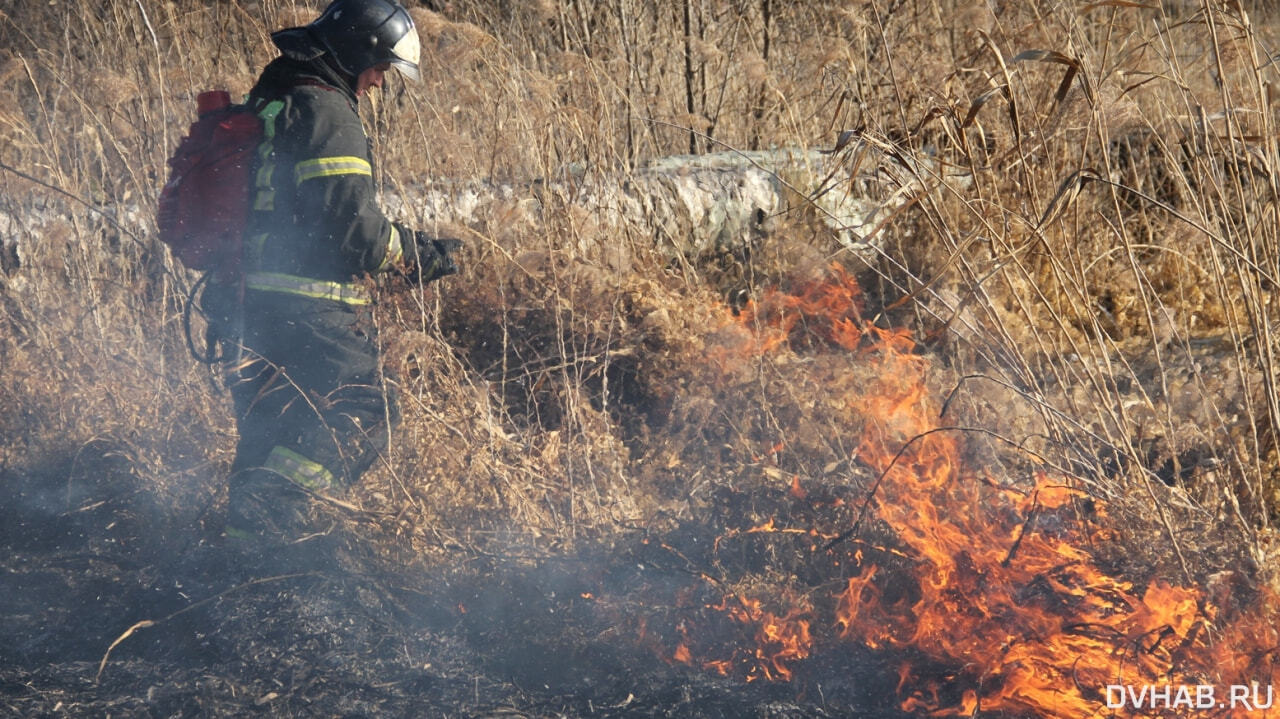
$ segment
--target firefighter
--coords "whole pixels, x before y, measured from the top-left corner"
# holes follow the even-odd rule
[[[395,399],[381,381],[378,345],[368,311],[372,300],[362,277],[399,269],[426,283],[458,271],[453,256],[460,243],[433,238],[389,220],[376,203],[371,148],[356,108],[370,89],[380,88],[392,67],[413,81],[419,78],[419,38],[409,13],[394,0],[335,0],[308,26],[280,30],[271,36],[281,55],[265,67],[248,100],[264,120],[264,140],[258,148],[240,282],[209,285],[202,301],[226,360],[239,437],[228,487],[228,509],[225,533],[229,543],[261,557],[320,533],[308,524],[309,504],[317,495],[337,496],[358,481],[386,447],[397,414]]]

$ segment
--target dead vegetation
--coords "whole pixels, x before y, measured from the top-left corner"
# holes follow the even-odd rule
[[[1052,526],[1098,523],[1111,534],[1091,548],[1102,568],[1139,586],[1158,579],[1242,598],[1274,580],[1275,523],[1280,502],[1275,289],[1280,266],[1275,98],[1278,16],[1262,3],[1008,3],[1001,14],[958,0],[876,0],[865,3],[747,1],[497,3],[463,0],[415,6],[425,54],[422,85],[396,84],[365,107],[386,189],[406,198],[427,178],[532,184],[587,168],[624,172],[666,155],[775,148],[875,149],[920,186],[882,228],[888,244],[868,262],[813,216],[771,217],[769,234],[747,247],[673,259],[643,227],[608,229],[570,207],[535,226],[520,221],[520,205],[495,203],[468,225],[435,227],[409,204],[401,219],[466,240],[464,273],[423,294],[388,285],[376,314],[405,416],[387,456],[350,499],[357,511],[320,508],[333,523],[377,548],[384,570],[403,560],[423,571],[362,618],[418,643],[405,655],[454,657],[434,673],[395,664],[400,689],[369,699],[368,712],[425,692],[476,716],[515,704],[531,715],[586,714],[591,693],[620,715],[688,704],[564,678],[588,664],[635,669],[635,646],[667,672],[694,666],[675,657],[716,643],[684,637],[695,615],[731,634],[727,598],[771,596],[770,613],[802,609],[815,629],[836,610],[831,582],[866,576],[866,564],[843,553],[827,577],[794,532],[746,537],[780,511],[777,527],[836,535],[865,520],[856,511],[889,471],[859,455],[873,416],[861,396],[882,383],[861,339],[845,347],[834,334],[843,322],[912,334],[937,423],[960,440],[959,456],[991,485],[1032,495],[1040,471],[1107,507],[1106,515],[1058,510]],[[9,546],[35,557],[83,556],[94,572],[150,587],[171,558],[214,539],[234,432],[218,378],[188,358],[180,318],[192,278],[157,246],[151,214],[167,155],[190,120],[195,93],[218,84],[243,93],[271,54],[268,31],[307,20],[318,8],[286,0],[245,3],[112,0],[98,16],[85,4],[29,3],[0,11],[0,395],[0,474],[9,497]],[[202,675],[161,641],[162,665],[190,671],[170,713],[211,714],[283,698],[292,714],[307,715],[308,683],[253,684],[279,646],[252,636],[253,618],[286,599],[253,586],[257,604],[226,609],[238,674]],[[810,698],[770,716],[822,716],[821,686],[836,707],[899,712],[835,681],[832,665],[888,661],[877,650],[819,643],[799,691],[758,690],[755,706]],[[134,621],[166,616],[182,602],[135,608],[141,589],[120,592],[105,606],[119,615],[71,653],[91,664]],[[727,678],[678,675],[712,714],[735,715],[734,687],[767,665],[733,654]],[[122,680],[111,698],[80,685],[13,705],[47,711],[77,696],[107,710],[134,702],[141,686]],[[884,517],[847,549],[872,551],[900,579],[903,550]],[[11,606],[5,628],[26,663],[58,657],[29,631],[29,610]],[[839,311],[798,301],[829,277],[858,278],[860,295]],[[66,592],[55,572],[12,567],[48,592],[90,602],[108,583]],[[515,659],[523,651],[566,653],[560,685]],[[366,650],[325,648],[324,627],[303,637],[307,657]],[[528,595],[580,622],[552,622],[516,602]],[[898,677],[869,669],[866,679],[891,691]],[[566,600],[615,588],[587,610]],[[32,668],[7,686],[52,683]],[[628,573],[631,560],[661,570],[661,579]],[[789,492],[827,498],[820,512]],[[195,636],[209,615],[183,614]]]

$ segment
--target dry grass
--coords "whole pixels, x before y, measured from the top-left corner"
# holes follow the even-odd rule
[[[1274,290],[1280,265],[1280,223],[1276,214],[1275,11],[1214,3],[1012,3],[1001,16],[959,0],[829,3],[726,2],[497,4],[459,0],[440,13],[415,8],[424,44],[424,83],[393,86],[366,107],[386,188],[402,193],[431,178],[532,182],[579,166],[622,170],[659,156],[731,148],[830,147],[842,129],[905,156],[931,156],[972,179],[963,192],[938,183],[892,223],[883,257],[869,266],[842,252],[828,233],[787,219],[746,261],[753,286],[797,286],[834,259],[864,279],[869,318],[914,328],[935,361],[937,388],[954,420],[1008,441],[974,439],[971,452],[1019,477],[1028,451],[1171,540],[1187,525],[1217,525],[1264,563],[1280,498]],[[790,345],[762,358],[746,351],[754,334],[722,302],[728,275],[705,257],[673,265],[652,247],[644,227],[616,237],[571,214],[534,231],[512,210],[451,231],[467,239],[465,272],[421,296],[388,293],[377,314],[387,346],[388,380],[399,385],[407,414],[392,451],[356,494],[363,519],[424,549],[496,539],[551,546],[695,511],[712,487],[774,472],[860,480],[847,445],[859,418],[824,399],[860,377],[856,357]],[[0,209],[11,221],[4,235],[0,469],[37,474],[93,442],[105,442],[160,492],[215,498],[233,439],[222,390],[185,356],[179,310],[191,279],[157,247],[151,213],[168,154],[189,121],[195,92],[217,83],[243,93],[271,54],[267,31],[308,18],[317,8],[279,0],[254,3],[108,1],[100,18],[78,4],[27,3],[0,13]]]

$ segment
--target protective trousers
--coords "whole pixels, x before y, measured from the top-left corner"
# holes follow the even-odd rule
[[[331,494],[343,492],[357,481],[387,447],[390,425],[399,419],[395,399],[379,380],[379,354],[372,326],[363,320],[357,308],[340,302],[249,291],[240,316],[239,341],[223,329],[223,347],[240,436],[229,482],[227,533],[230,537],[291,541],[308,532],[307,507],[310,493]]]

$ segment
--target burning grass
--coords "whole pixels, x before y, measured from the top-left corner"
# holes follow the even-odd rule
[[[967,427],[939,425],[938,399],[925,382],[932,368],[905,333],[869,326],[859,314],[861,291],[838,267],[827,281],[804,283],[795,294],[773,293],[741,318],[753,330],[755,352],[846,353],[873,378],[840,397],[864,427],[853,454],[862,482],[836,484],[795,474],[788,488],[752,489],[753,516],[770,510],[768,521],[745,527],[740,518],[720,517],[730,530],[711,541],[710,552],[693,559],[670,536],[658,544],[699,574],[700,581],[672,596],[660,653],[665,659],[744,680],[815,682],[855,646],[859,664],[896,671],[899,708],[912,715],[1097,716],[1109,686],[1270,686],[1274,675],[1275,607],[1267,594],[1245,589],[1231,570],[1207,580],[1216,597],[1196,585],[1158,577],[1138,584],[1098,559],[1095,549],[1120,539],[1104,503],[1090,497],[1073,478],[1051,477],[1040,458],[1031,455],[1021,478],[995,474],[962,451]],[[758,568],[741,553],[757,536],[769,538],[768,559]],[[744,498],[719,496],[715,505],[730,506]],[[790,567],[772,554],[788,546]],[[653,631],[652,621],[644,621],[641,636]]]

